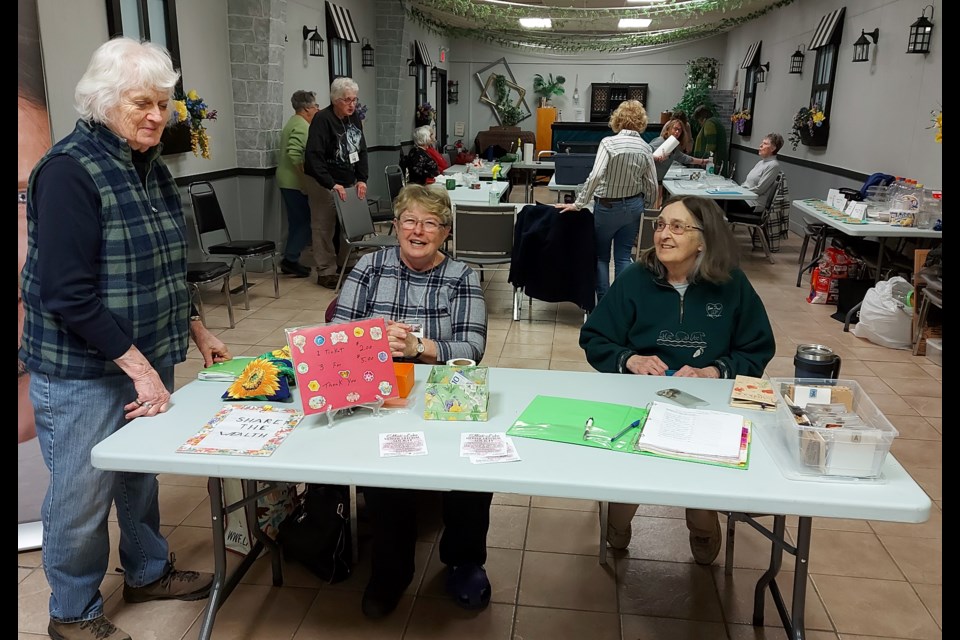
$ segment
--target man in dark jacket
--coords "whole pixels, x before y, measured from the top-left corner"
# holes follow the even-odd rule
[[[331,289],[335,288],[338,280],[337,273],[337,217],[334,196],[346,201],[346,188],[356,188],[357,196],[363,201],[366,197],[366,182],[368,178],[367,149],[360,118],[356,112],[358,84],[350,78],[342,77],[333,81],[330,90],[331,105],[317,113],[310,124],[305,155],[304,173],[314,181],[307,180],[312,222],[313,253],[318,269],[318,284]]]

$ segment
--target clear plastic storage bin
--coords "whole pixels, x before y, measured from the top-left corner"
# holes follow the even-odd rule
[[[827,476],[857,478],[876,478],[880,476],[883,463],[898,432],[856,381],[847,379],[770,378],[778,398],[777,420],[797,472],[806,476]],[[843,403],[863,421],[863,427],[834,427],[808,426],[799,424],[784,397],[788,395],[803,407],[805,398],[812,403]],[[801,398],[793,398],[799,387]]]

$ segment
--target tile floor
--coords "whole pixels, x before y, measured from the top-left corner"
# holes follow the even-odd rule
[[[737,640],[786,637],[768,596],[765,628],[751,627],[752,587],[769,554],[763,538],[747,527],[739,528],[734,575],[727,578],[719,564],[703,568],[692,563],[681,509],[642,506],[634,522],[635,537],[627,551],[612,554],[607,567],[597,563],[598,522],[595,503],[498,493],[492,509],[488,570],[494,589],[492,604],[480,614],[461,611],[443,595],[442,566],[437,556],[438,514],[429,495],[424,506],[415,580],[395,613],[379,623],[363,619],[359,604],[370,566],[363,557],[350,580],[327,586],[296,565],[286,566],[284,588],[271,587],[269,565],[261,558],[219,613],[214,638],[255,640],[332,638],[582,639],[726,639]],[[942,638],[942,370],[922,357],[873,345],[842,331],[842,324],[830,318],[831,308],[806,304],[803,290],[794,287],[799,241],[791,237],[770,266],[759,251],[746,253],[743,266],[763,299],[777,334],[778,350],[766,373],[791,376],[796,344],[821,341],[843,357],[842,375],[858,380],[901,433],[891,450],[934,502],[928,523],[912,525],[854,520],[815,519],[807,602],[807,639]],[[502,271],[485,283],[490,319],[485,365],[535,369],[590,370],[576,342],[582,315],[573,305],[533,302],[532,320],[511,321],[509,285]],[[281,299],[273,299],[268,281],[254,287],[251,311],[238,309],[236,329],[215,329],[236,355],[257,354],[284,343],[283,327],[319,321],[333,293],[308,279],[283,278]],[[162,527],[183,568],[213,570],[205,478],[161,476]],[[161,602],[126,606],[119,595],[123,577],[112,571],[102,585],[107,615],[136,639],[176,640],[197,638],[203,603]],[[18,553],[18,639],[46,637],[48,591],[38,551]],[[194,350],[177,371],[177,386],[194,379],[201,363]],[[209,304],[208,326],[227,327],[225,307]],[[788,560],[782,586],[790,590],[792,560]],[[109,567],[120,566],[115,550]],[[204,294],[215,304],[218,293]]]

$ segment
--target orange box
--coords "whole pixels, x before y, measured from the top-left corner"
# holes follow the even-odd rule
[[[414,363],[395,363],[393,364],[396,376],[399,396],[402,398],[408,397],[415,383]]]

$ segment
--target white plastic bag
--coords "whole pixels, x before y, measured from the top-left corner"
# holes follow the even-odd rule
[[[897,349],[907,349],[912,347],[912,323],[913,309],[904,303],[903,296],[897,294],[905,289],[912,289],[911,285],[902,277],[897,276],[885,281],[879,282],[867,291],[860,309],[859,322],[852,331],[855,335],[882,346]]]

